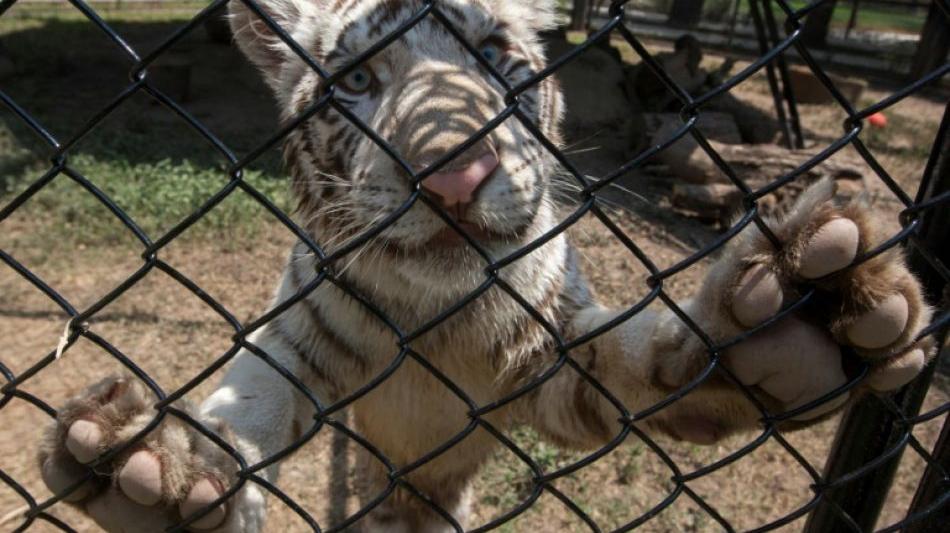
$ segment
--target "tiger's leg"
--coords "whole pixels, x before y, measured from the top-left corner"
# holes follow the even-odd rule
[[[398,474],[395,478],[379,459],[364,450],[358,457],[360,462],[360,493],[364,506],[377,501],[386,491],[394,479],[407,482],[414,490],[398,487],[373,509],[359,524],[362,531],[446,533],[455,531],[452,520],[464,530],[480,525],[471,523],[471,481],[499,443],[486,431],[479,429],[467,434],[462,440],[421,465],[416,466],[416,462],[449,440],[469,423],[463,411],[458,418],[452,418],[459,423],[446,426],[397,423],[385,433],[397,437],[398,442],[393,442],[385,437],[379,426],[368,428],[363,424],[369,439],[392,463]],[[506,419],[501,413],[488,415],[490,423],[501,428]],[[399,471],[410,466],[408,473]],[[356,412],[356,418],[359,424],[360,413]]]
[[[934,354],[929,340],[917,341],[917,335],[930,321],[932,311],[924,301],[920,284],[907,268],[898,249],[853,266],[855,259],[885,239],[867,207],[860,204],[834,205],[832,183],[823,181],[806,191],[788,217],[768,222],[783,245],[777,249],[752,225],[731,242],[694,297],[682,309],[715,342],[725,342],[765,322],[814,285],[820,294],[800,312],[790,315],[722,352],[719,361],[775,416],[828,395],[846,383],[841,346],[850,346],[870,367],[869,374],[857,390],[836,395],[815,408],[788,416],[783,426],[797,427],[813,422],[846,403],[855,392],[892,390],[910,381]],[[575,359],[633,413],[649,408],[698,377],[712,364],[708,347],[682,320],[664,307],[661,311],[646,310],[573,351]],[[581,447],[597,446],[619,432],[620,411],[575,371],[567,367],[532,395],[529,415],[537,428],[562,442]],[[756,427],[762,412],[714,367],[711,376],[692,392],[644,420],[642,424],[694,442],[711,443],[732,432]],[[615,317],[620,312],[594,307],[580,312],[566,330],[585,333]]]
[[[48,428],[39,459],[44,481],[55,494],[65,492],[89,471],[85,465],[95,464],[96,477],[65,494],[64,499],[81,508],[106,531],[159,531],[193,517],[189,530],[252,533],[262,530],[265,511],[264,491],[252,482],[245,482],[235,495],[199,518],[197,514],[236,484],[239,467],[236,458],[178,418],[169,414],[135,444],[104,463],[97,463],[100,457],[130,441],[154,420],[156,397],[142,382],[130,376],[111,377],[89,388],[60,409],[56,421]],[[245,349],[238,354],[214,392],[196,409],[186,405],[181,409],[230,444],[250,468],[291,445],[301,432],[312,425],[314,409],[283,375],[252,351]],[[330,388],[301,363],[302,355],[293,339],[295,315],[301,311],[295,306],[251,336],[248,341],[285,371],[302,379],[318,396]],[[274,464],[255,472],[269,482],[277,480],[278,466]],[[296,290],[285,278],[280,299],[286,298]]]
[[[404,488],[398,488],[377,506],[364,518],[358,522],[359,531],[365,532],[410,533],[446,533],[455,531],[454,527],[434,507],[441,509],[465,530],[469,524],[471,505],[471,491],[469,481],[474,472],[462,477],[430,468],[428,472],[420,472],[407,478],[413,487],[430,500],[430,505]],[[358,456],[360,464],[359,488],[362,505],[368,505],[388,488],[390,479],[386,472],[368,452],[362,451]]]

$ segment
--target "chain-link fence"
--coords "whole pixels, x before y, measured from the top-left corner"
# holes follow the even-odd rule
[[[408,491],[457,530],[462,529],[453,516],[409,483],[408,473],[442,454],[480,427],[493,435],[534,473],[529,497],[478,530],[494,529],[522,515],[543,493],[555,497],[594,532],[604,527],[555,486],[553,481],[594,463],[633,434],[667,465],[675,488],[655,507],[618,529],[626,532],[647,523],[680,498],[691,500],[721,528],[731,532],[735,527],[687,483],[722,469],[769,442],[784,448],[810,476],[812,494],[807,503],[758,529],[777,529],[812,513],[808,528],[814,531],[871,530],[900,457],[906,451],[920,455],[927,466],[908,516],[884,531],[931,527],[937,531],[946,520],[948,491],[946,424],[935,454],[913,435],[915,426],[946,415],[950,402],[923,414],[918,413],[934,368],[894,397],[869,397],[851,409],[844,422],[851,430],[842,432],[826,473],[818,472],[776,428],[783,415],[762,410],[763,430],[749,445],[696,471],[685,471],[635,423],[676,401],[703,384],[702,378],[642,412],[630,412],[618,403],[623,430],[603,448],[566,467],[548,472],[486,419],[493,411],[537,388],[560,372],[577,371],[603,394],[610,394],[572,358],[572,349],[593,336],[566,341],[499,274],[500,269],[535,250],[585,216],[597,217],[649,272],[649,295],[622,315],[628,319],[656,300],[671,308],[707,345],[710,357],[705,379],[725,370],[718,364],[720,348],[742,340],[732,339],[718,345],[680,309],[664,287],[664,282],[715,252],[751,224],[778,242],[760,215],[759,200],[801,178],[810,169],[851,145],[901,205],[901,231],[858,259],[861,263],[895,246],[907,245],[914,269],[921,274],[932,301],[939,304],[950,276],[946,265],[950,228],[946,207],[950,204],[949,114],[944,115],[916,195],[901,188],[861,138],[867,118],[938,81],[950,71],[947,63],[875,104],[859,109],[845,98],[800,41],[801,23],[821,2],[795,10],[784,0],[774,2],[784,15],[786,32],[752,63],[707,94],[691,95],[677,85],[624,23],[624,1],[612,2],[608,19],[582,43],[524,81],[512,86],[455,28],[438,0],[419,1],[416,13],[341,70],[329,72],[300,46],[252,0],[242,1],[322,79],[326,90],[258,147],[243,154],[236,153],[197,118],[152,83],[148,68],[174,45],[233,0],[217,0],[155,48],[141,54],[82,0],[70,0],[71,5],[100,29],[133,65],[127,87],[68,138],[58,138],[0,88],[0,102],[49,146],[50,168],[0,210],[1,223],[55,180],[72,180],[105,206],[141,244],[141,267],[92,306],[80,310],[12,255],[0,249],[0,259],[70,317],[61,345],[18,375],[0,361],[4,380],[0,411],[16,398],[53,418],[56,410],[24,387],[81,338],[99,346],[144,382],[158,397],[153,421],[135,438],[96,461],[100,465],[133,446],[167,417],[177,417],[225,450],[240,465],[235,484],[224,493],[227,499],[247,483],[257,484],[280,499],[316,531],[322,530],[315,517],[259,474],[264,467],[291,454],[319,432],[332,427],[378,458],[388,468],[390,483],[385,492],[332,529],[341,530],[353,525],[396,489]],[[380,233],[418,202],[427,202],[420,183],[507,120],[518,120],[577,182],[577,206],[555,229],[506,258],[493,258],[483,250],[485,278],[480,288],[417,331],[403,331],[372,302],[335,273],[336,262]],[[400,38],[423,20],[434,20],[449,30],[504,89],[505,110],[428,169],[420,173],[381,137],[340,103],[333,85],[365,61]],[[412,176],[409,196],[398,210],[341,249],[329,252],[243,177],[246,168],[318,112],[334,108]],[[673,135],[641,152],[624,165],[595,182],[584,175],[521,109],[520,96],[598,43],[613,37],[624,39],[680,102],[681,125]],[[227,161],[230,178],[204,205],[163,235],[149,235],[88,177],[72,166],[69,157],[80,138],[104,126],[106,118],[136,95],[144,93],[169,108]],[[767,186],[753,190],[716,151],[696,125],[706,103],[749,79],[793,48],[847,115],[841,136],[789,174],[775,177]],[[231,195],[248,195],[302,241],[317,259],[318,278],[288,302],[245,324],[185,275],[161,258],[162,250]],[[686,135],[693,138],[742,194],[743,215],[717,239],[671,267],[661,269],[604,212],[599,195],[624,174],[639,167]],[[248,336],[315,290],[320,283],[332,283],[352,295],[396,335],[399,355],[386,370],[352,396],[324,406],[299,379],[248,340]],[[410,346],[413,339],[436,326],[491,287],[507,292],[552,334],[556,359],[547,371],[511,396],[480,406]],[[234,348],[178,390],[165,391],[149,374],[86,323],[156,269],[169,275],[234,327]],[[247,348],[282,374],[289,384],[311,400],[317,412],[313,426],[286,450],[250,465],[233,446],[173,404],[231,360],[240,348]],[[391,376],[399,366],[410,359],[423,366],[469,406],[470,426],[411,465],[393,465],[379,449],[334,415]],[[41,501],[13,477],[0,470],[0,480],[20,495],[27,506],[17,532],[41,523],[71,532],[71,527],[48,512],[66,493]],[[935,320],[921,336],[934,335],[940,344],[950,317],[944,300]],[[836,395],[859,385],[869,369],[858,371]],[[5,0],[0,3],[0,17],[16,2]],[[830,398],[824,398],[795,410],[801,413]],[[778,319],[800,308],[795,304],[786,306]],[[465,231],[443,212],[444,220],[458,231]],[[948,14],[950,9],[942,0],[937,3]],[[755,403],[753,391],[743,391]]]

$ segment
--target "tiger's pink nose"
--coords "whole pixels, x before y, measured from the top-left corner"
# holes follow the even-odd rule
[[[424,189],[438,196],[443,206],[450,207],[472,203],[477,190],[493,173],[499,165],[498,156],[490,150],[463,167],[435,173],[421,182]]]

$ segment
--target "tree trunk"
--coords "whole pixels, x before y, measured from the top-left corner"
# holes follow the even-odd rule
[[[809,47],[819,48],[823,48],[827,47],[827,37],[834,10],[836,6],[836,1],[832,0],[817,7],[808,15],[802,30],[801,37],[802,43]]]
[[[0,40],[0,80],[13,77],[16,71],[16,67],[9,52],[5,48],[2,40]]]
[[[950,19],[937,5],[937,0],[933,0],[924,26],[921,35],[910,73],[911,80],[916,80],[936,69],[944,63],[950,50],[950,33],[947,29]]]
[[[700,21],[702,14],[704,0],[674,0],[669,15],[668,22],[671,26],[683,28],[691,28],[696,26]]]
[[[570,29],[574,31],[587,31],[589,24],[589,8],[590,0],[574,0],[572,12]]]

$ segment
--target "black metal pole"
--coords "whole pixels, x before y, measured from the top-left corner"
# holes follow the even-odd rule
[[[950,490],[950,479],[946,474],[950,469],[950,421],[945,421],[939,438],[934,448],[933,453],[935,464],[928,465],[917,491],[907,516],[909,518],[919,518],[910,523],[903,529],[904,533],[936,533],[945,529],[950,520],[950,505],[937,503],[939,499],[946,498]],[[924,517],[917,517],[934,505],[938,505],[931,513]]]
[[[786,142],[786,147],[790,149],[794,148],[793,138],[785,110],[773,63],[770,62],[766,64],[766,73],[778,119]],[[769,49],[769,45],[759,4],[760,0],[749,0],[750,10],[755,28],[760,53],[764,55],[768,53]],[[769,5],[765,5],[766,9],[771,9]]]
[[[790,77],[787,62],[784,53],[777,55],[776,60],[781,81],[783,96],[787,108],[791,131],[794,136],[794,146],[799,149],[804,149],[804,139],[800,123],[800,119],[792,86],[790,82]],[[765,19],[771,41],[771,46],[777,47],[780,40],[774,14],[771,6],[771,2],[767,1],[765,4]]]
[[[824,475],[825,483],[830,483],[860,469],[899,445],[908,430],[896,413],[884,408],[880,400],[868,397],[851,407],[842,420]],[[807,533],[834,533],[840,531],[853,532],[855,524],[863,531],[872,531],[891,486],[902,451],[867,474],[824,492],[823,501],[809,517],[805,529]],[[921,184],[928,188],[920,198],[924,201],[950,190],[950,166],[946,163],[950,150],[950,104],[945,111],[932,154],[933,165],[929,163]],[[945,206],[938,206],[923,213],[920,234],[921,243],[938,259],[946,265],[950,264],[950,209]],[[894,396],[894,401],[906,417],[915,416],[919,411],[934,374],[936,365],[932,363],[917,379]],[[934,271],[917,251],[909,253],[910,267],[920,275],[930,302],[941,303],[947,280]],[[941,346],[946,335],[946,330],[936,336]],[[841,516],[845,512],[854,524],[850,524]],[[943,301],[945,311],[948,302]]]
[[[920,481],[913,501],[907,515],[910,518],[926,511],[950,493],[950,479],[947,474],[950,470],[950,418],[944,422],[940,436],[932,452],[934,462],[928,465]],[[912,522],[904,529],[905,533],[935,533],[946,528],[950,521],[950,506],[946,504],[934,509],[926,518]],[[935,191],[950,190],[950,139],[950,134],[945,134],[944,144],[935,146],[941,150],[933,164],[935,169],[932,187]],[[934,213],[935,224],[944,228],[950,227],[950,208],[945,206]],[[940,258],[944,264],[950,266],[950,253],[945,243]],[[950,304],[950,294],[945,287],[944,304]],[[945,115],[943,128],[950,128]]]
[[[735,35],[739,12],[740,6],[742,0],[734,0],[732,12],[730,19],[728,39],[727,38],[726,48],[730,49],[733,43]]]
[[[848,39],[856,24],[856,21],[860,5],[860,0],[852,0],[852,8],[847,27],[845,33],[845,39]]]

